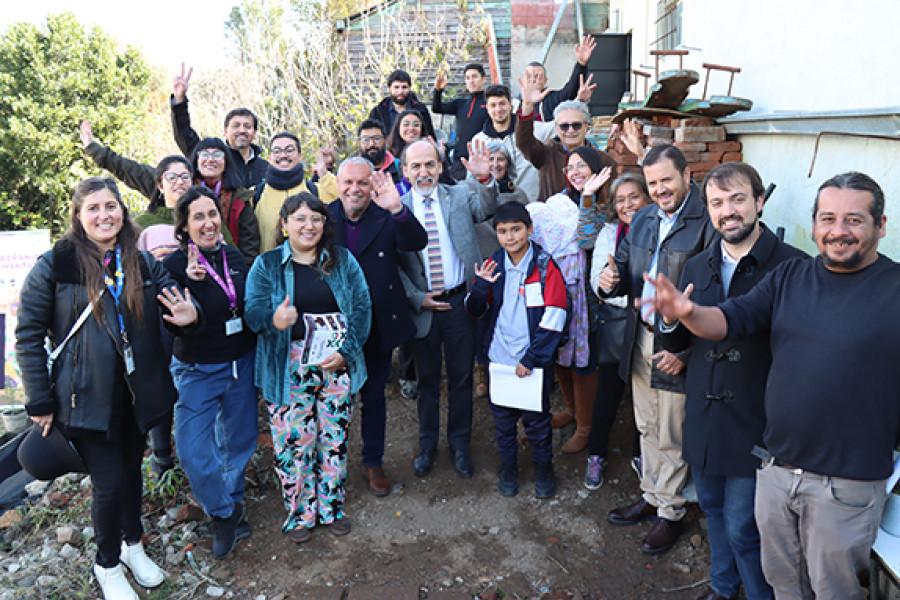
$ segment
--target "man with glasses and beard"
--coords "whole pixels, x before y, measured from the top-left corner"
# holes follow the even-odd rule
[[[772,590],[762,573],[759,534],[754,518],[755,476],[759,461],[751,454],[754,445],[761,445],[766,421],[762,401],[771,360],[768,331],[738,340],[712,341],[692,335],[682,324],[669,329],[661,325],[661,341],[668,351],[677,353],[691,349],[687,366],[683,456],[691,468],[701,508],[706,516],[711,558],[711,586],[698,600],[723,600],[737,597],[742,582],[747,600],[772,600]],[[778,239],[759,219],[763,210],[764,188],[760,176],[751,165],[731,161],[715,167],[704,180],[702,196],[712,224],[722,238],[688,261],[681,275],[681,288],[693,285],[692,299],[702,306],[716,306],[721,300],[747,293],[782,262],[807,255]]]
[[[397,166],[396,158],[386,148],[387,131],[383,122],[376,119],[366,119],[358,128],[358,146],[359,156],[366,158],[372,163],[376,171],[389,174],[395,184],[399,183],[403,178]]]

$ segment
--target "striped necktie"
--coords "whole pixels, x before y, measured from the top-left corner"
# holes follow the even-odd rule
[[[428,264],[432,291],[438,291],[443,290],[445,286],[438,227],[435,215],[432,206],[433,198],[427,197],[423,199],[424,207],[424,227],[428,237],[427,248]]]

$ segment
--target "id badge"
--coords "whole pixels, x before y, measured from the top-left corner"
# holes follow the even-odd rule
[[[226,336],[233,335],[242,332],[242,319],[239,317],[235,317],[225,322],[225,328]]]
[[[130,344],[124,347],[123,353],[126,369],[126,374],[131,375],[135,370],[135,366],[133,350]]]

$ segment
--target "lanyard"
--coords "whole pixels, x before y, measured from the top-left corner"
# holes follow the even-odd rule
[[[124,274],[121,262],[121,249],[118,242],[115,249],[115,282],[109,274],[109,266],[111,259],[108,255],[104,261],[104,282],[114,300],[118,319],[120,327],[120,331],[123,342],[127,345],[128,339],[124,324],[121,308],[120,298],[124,288]]]
[[[210,276],[220,287],[224,292],[229,301],[229,305],[233,315],[236,314],[237,306],[237,299],[236,288],[231,277],[227,261],[226,252],[223,245],[222,250],[223,270],[225,277],[224,281],[198,248],[198,261]],[[190,241],[189,246],[195,247],[194,241]]]

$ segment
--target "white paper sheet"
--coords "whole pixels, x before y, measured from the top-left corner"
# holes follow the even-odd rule
[[[538,412],[542,410],[542,396],[543,368],[534,368],[528,377],[520,378],[515,374],[515,367],[491,362],[489,366],[490,400],[495,405]]]

